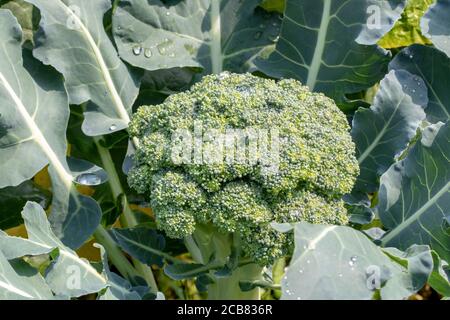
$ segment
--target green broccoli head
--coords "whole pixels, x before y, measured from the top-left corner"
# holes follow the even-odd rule
[[[355,147],[349,134],[349,126],[346,118],[333,101],[322,94],[312,92],[295,80],[274,81],[245,74],[222,73],[205,77],[188,91],[171,96],[161,105],[141,107],[133,117],[129,132],[140,141],[128,179],[131,187],[148,196],[159,227],[172,237],[182,238],[193,233],[198,223],[212,223],[220,232],[240,234],[244,253],[261,264],[267,264],[286,253],[292,241],[289,236],[278,233],[270,227],[271,222],[294,222],[305,221],[313,223],[338,224],[347,224],[347,215],[341,197],[351,191],[359,170],[355,154]]]

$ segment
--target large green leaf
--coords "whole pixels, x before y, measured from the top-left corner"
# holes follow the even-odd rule
[[[276,13],[268,13],[258,7],[260,0],[247,0],[243,1],[229,0],[209,0],[164,2],[159,0],[142,1],[138,0],[121,0],[115,12],[113,19],[113,32],[121,57],[131,64],[149,70],[163,69],[177,67],[202,67],[206,73],[212,72],[217,73],[223,70],[242,72],[247,70],[251,67],[254,57],[271,44],[278,34],[280,22]]]
[[[23,51],[23,60],[21,44],[22,32],[17,21],[8,10],[0,10],[0,36],[5,43],[0,50],[0,61],[8,62],[0,64],[0,169],[2,173],[0,177],[0,187],[15,186],[31,178],[48,164],[52,182],[53,193],[52,212],[50,219],[55,232],[65,243],[73,248],[79,247],[93,232],[100,222],[101,213],[97,203],[90,198],[82,196],[77,192],[72,183],[73,177],[66,160],[66,151],[67,145],[65,137],[69,113],[68,99],[61,79],[57,73],[43,66],[30,56],[28,51]],[[18,159],[27,159],[19,162]]]
[[[406,70],[422,78],[427,86],[428,90],[429,104],[426,111],[428,121],[434,123],[440,121],[445,122],[450,119],[450,92],[448,88],[448,83],[450,80],[450,60],[445,54],[434,48],[420,45],[413,45],[402,50],[392,61],[388,67],[392,70]]]
[[[9,11],[0,10],[0,37],[4,45],[0,48],[0,100],[0,143],[2,152],[0,154],[0,169],[2,173],[8,173],[0,175],[0,187],[15,186],[31,178],[39,171],[50,162],[63,179],[71,181],[72,177],[67,174],[68,169],[65,161],[66,145],[65,134],[69,113],[67,96],[61,83],[57,84],[48,82],[46,87],[40,84],[33,79],[23,65],[21,42],[22,32],[18,22]],[[16,161],[19,159],[25,159],[28,161]]]
[[[410,151],[407,158],[393,165],[381,178],[379,196],[378,213],[383,224],[389,231],[382,239],[383,246],[393,246],[403,250],[414,244],[428,244],[445,260],[450,261],[450,230],[448,224],[450,201],[450,129],[449,124],[438,123],[423,130],[422,137]]]
[[[0,247],[0,300],[49,300],[53,299],[53,295],[50,289],[46,284],[44,280],[36,270],[32,270],[32,268],[27,266],[22,262],[9,262],[2,252]],[[14,264],[15,268],[13,267],[12,263]]]
[[[447,0],[437,0],[435,4],[431,6],[422,18],[421,23],[422,32],[423,32],[425,36],[429,38],[438,49],[445,53],[449,58],[450,56],[450,2]]]
[[[103,16],[111,7],[111,0],[60,0],[56,1],[38,0],[26,0],[39,8],[42,16],[39,32],[36,36],[36,48],[33,54],[46,64],[50,64],[64,75],[71,104],[79,104],[90,101],[83,126],[83,130],[86,134],[94,136],[111,133],[126,128],[130,120],[131,108],[137,96],[139,87],[139,80],[120,59],[114,46],[103,28]]]
[[[426,282],[433,268],[433,264],[430,250],[425,246],[415,246],[405,253],[395,252],[399,257],[393,259],[380,248],[375,245],[362,233],[349,227],[337,226],[316,225],[305,223],[300,223],[295,225],[295,250],[289,267],[282,281],[283,299],[309,300],[314,299],[372,299],[378,290],[382,299],[402,299],[421,289]]]
[[[37,203],[29,202],[25,207],[22,213],[28,235],[28,239],[7,236],[6,234],[0,234],[0,250],[9,260],[30,255],[33,256],[53,252],[56,248],[58,255],[46,272],[45,279],[49,286],[56,295],[71,297],[77,297],[102,290],[106,285],[106,279],[95,270],[86,260],[81,258],[72,250],[66,246],[56,237],[51,228],[44,211]]]
[[[354,190],[369,193],[378,190],[378,179],[394,162],[395,156],[406,148],[409,142],[415,135],[421,121],[425,119],[425,113],[423,109],[428,103],[426,86],[420,78],[405,71],[392,71],[383,79],[379,90],[370,109],[360,108],[355,114],[351,133],[356,145],[356,154],[361,170]]]
[[[255,64],[260,70],[269,75],[276,77],[295,78],[308,85],[311,90],[323,92],[338,100],[344,100],[344,94],[358,92],[371,86],[384,76],[389,57],[389,53],[375,45],[379,38],[389,30],[400,16],[405,4],[403,0],[380,1],[372,0],[287,0],[286,7],[279,40],[274,51],[267,60],[258,59]],[[375,15],[379,14],[379,25],[368,28],[371,17],[367,14],[375,7]]]

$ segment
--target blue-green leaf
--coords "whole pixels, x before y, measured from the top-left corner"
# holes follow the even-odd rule
[[[169,3],[158,0],[143,1],[139,0],[121,0],[115,12],[113,19],[113,32],[121,57],[132,65],[149,70],[154,70],[178,67],[202,67],[205,73],[218,72],[225,70],[237,72],[247,71],[252,65],[252,60],[269,45],[271,45],[278,34],[280,22],[276,13],[269,13],[258,7],[260,0],[248,0],[244,1],[226,0],[179,1]]]
[[[39,8],[42,17],[39,30],[35,38],[36,46],[33,53],[36,57],[43,62],[51,65],[64,75],[71,104],[79,104],[90,101],[83,125],[83,131],[88,135],[94,136],[111,133],[126,128],[130,120],[131,108],[138,94],[139,88],[139,80],[120,59],[114,46],[103,27],[103,16],[111,7],[111,0],[62,0],[58,1],[36,0],[25,0]]]
[[[53,295],[49,287],[45,283],[45,282],[38,272],[30,267],[25,266],[23,262],[9,262],[2,252],[0,247],[0,300],[49,300],[53,299]]]
[[[379,90],[370,109],[360,108],[355,114],[351,133],[356,145],[356,154],[360,167],[360,173],[355,186],[355,190],[368,193],[378,190],[378,178],[395,162],[395,157],[406,148],[409,142],[415,135],[421,121],[425,119],[425,113],[423,109],[428,103],[426,86],[420,78],[405,71],[391,71],[383,80]]]
[[[427,120],[433,123],[440,121],[445,122],[450,120],[450,92],[448,89],[448,83],[450,80],[450,60],[445,54],[434,48],[420,45],[413,45],[404,49],[398,53],[388,67],[392,70],[405,70],[422,78],[427,86],[429,99],[429,104],[426,110]]]
[[[57,235],[68,245],[73,248],[77,248],[90,237],[100,221],[101,213],[98,204],[90,198],[80,195],[73,186],[73,177],[66,160],[66,151],[67,145],[65,137],[69,113],[68,98],[61,79],[58,74],[43,66],[30,56],[27,50],[22,54],[21,42],[22,32],[17,21],[8,10],[0,10],[0,36],[5,43],[0,50],[0,60],[9,62],[0,64],[0,129],[0,146],[2,151],[0,155],[0,187],[15,186],[31,178],[48,164],[52,182],[53,195],[52,212],[50,219]],[[18,159],[27,159],[19,162]]]
[[[389,231],[382,239],[383,245],[396,247],[403,250],[414,244],[427,244],[439,254],[442,259],[450,261],[450,236],[446,227],[449,215],[450,199],[450,124],[439,123],[430,126],[423,130],[422,137],[410,151],[405,159],[393,165],[381,178],[381,185],[379,193],[379,203],[376,209],[383,224]]]
[[[6,234],[0,234],[0,249],[7,259],[13,259],[31,255],[33,256],[53,252],[56,248],[58,255],[46,271],[45,279],[48,285],[57,296],[77,297],[102,290],[106,285],[106,279],[96,271],[94,267],[87,261],[81,258],[72,250],[66,246],[56,237],[51,228],[44,211],[37,203],[29,202],[25,207],[22,213],[28,235],[28,239],[7,236]]]
[[[432,5],[421,19],[421,28],[424,35],[431,40],[436,47],[450,57],[450,2],[446,0],[437,0],[435,4]]]
[[[258,59],[255,64],[261,71],[271,76],[299,79],[313,91],[322,92],[340,101],[345,100],[344,94],[358,92],[371,86],[384,76],[390,54],[374,44],[383,34],[389,30],[400,16],[405,4],[404,0],[377,1],[373,0],[318,0],[314,1],[300,0],[287,0],[286,7],[279,40],[274,51],[267,60]],[[375,9],[376,25],[369,27],[372,17],[368,14]]]
[[[433,268],[430,250],[425,246],[411,249],[404,254],[397,252],[400,258],[394,259],[373,243],[362,233],[349,227],[337,226],[316,225],[305,223],[300,223],[295,225],[295,250],[290,265],[282,282],[283,299],[305,300],[316,299],[372,299],[377,292],[385,299],[400,299],[405,298],[417,291],[425,284]]]

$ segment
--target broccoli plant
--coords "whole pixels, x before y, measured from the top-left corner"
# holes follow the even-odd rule
[[[354,144],[349,133],[350,128],[346,118],[333,101],[322,94],[312,93],[297,80],[276,81],[257,77],[250,74],[223,73],[205,77],[188,91],[170,96],[164,103],[154,106],[142,106],[135,114],[130,125],[130,134],[139,140],[133,167],[129,173],[128,182],[134,189],[148,198],[155,216],[158,228],[164,231],[169,237],[183,239],[197,263],[224,267],[234,257],[234,268],[227,277],[211,275],[213,283],[209,287],[209,296],[216,298],[250,297],[258,294],[258,290],[248,293],[241,293],[239,281],[257,280],[261,275],[261,268],[270,265],[293,250],[293,239],[291,235],[278,232],[272,227],[272,223],[292,223],[303,221],[319,224],[344,225],[348,223],[348,216],[341,197],[350,192],[359,173]]]
[[[104,300],[193,299],[398,299],[450,298],[450,96],[448,92],[450,69],[450,5],[448,0],[206,0],[198,1],[158,0],[0,0],[0,299],[95,299]]]

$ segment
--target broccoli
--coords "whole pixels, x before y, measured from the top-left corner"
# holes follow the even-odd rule
[[[229,255],[237,251],[239,256],[261,266],[267,266],[290,252],[293,241],[292,235],[280,233],[271,227],[271,222],[290,223],[302,221],[320,224],[345,224],[349,221],[341,197],[351,191],[359,170],[346,116],[339,110],[334,101],[319,93],[312,93],[298,81],[287,79],[276,81],[247,74],[224,73],[206,76],[188,91],[169,96],[164,103],[154,106],[141,106],[133,117],[130,127],[130,134],[139,140],[133,167],[129,173],[128,180],[131,187],[148,197],[158,225],[169,237],[186,239],[187,246],[199,262],[206,264],[213,255],[225,263]]]

